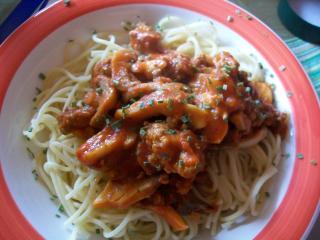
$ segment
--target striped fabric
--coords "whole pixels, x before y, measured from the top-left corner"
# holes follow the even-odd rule
[[[297,57],[301,63],[308,74],[317,93],[320,98],[320,46],[308,43],[298,38],[292,38],[284,41],[286,42],[286,43],[293,52]]]

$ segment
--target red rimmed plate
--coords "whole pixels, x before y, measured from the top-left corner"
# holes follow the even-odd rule
[[[275,194],[269,202],[264,213],[252,222],[218,235],[218,239],[240,238],[245,239],[300,239],[305,232],[317,207],[320,194],[320,166],[311,165],[312,159],[320,163],[320,125],[318,121],[320,117],[319,104],[311,84],[299,63],[281,40],[257,19],[240,9],[240,14],[236,11],[238,7],[223,1],[143,0],[73,0],[68,8],[60,2],[29,20],[16,31],[0,48],[0,64],[1,68],[0,97],[1,106],[0,125],[1,134],[0,147],[1,172],[0,177],[0,239],[63,239],[69,234],[62,226],[62,221],[53,217],[57,207],[50,201],[47,191],[34,182],[31,175],[32,166],[26,155],[21,137],[21,130],[30,119],[31,103],[34,87],[40,84],[37,79],[37,74],[61,63],[61,52],[63,44],[70,38],[85,38],[95,29],[103,30],[120,25],[120,21],[129,19],[139,15],[149,21],[154,21],[167,14],[176,15],[193,20],[207,17],[213,19],[219,32],[224,36],[222,40],[239,47],[253,51],[261,60],[280,80],[277,84],[277,99],[281,108],[290,111],[293,122],[291,134],[286,147],[292,156],[284,163],[274,184],[279,186],[274,189]],[[296,159],[296,153],[303,153],[303,159]],[[234,21],[227,21],[227,16],[232,16]],[[285,92],[289,92],[293,95],[289,99]]]

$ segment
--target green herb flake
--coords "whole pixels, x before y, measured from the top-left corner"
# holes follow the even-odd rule
[[[261,101],[258,99],[254,101],[255,105],[257,106],[261,105]]]
[[[211,105],[206,103],[201,103],[200,108],[201,108],[205,110],[211,110]]]
[[[45,155],[46,155],[48,150],[48,148],[46,148],[41,152]]]
[[[103,90],[101,87],[97,87],[99,88],[96,88],[96,91],[99,95],[102,94]]]
[[[185,165],[184,161],[180,159],[178,162],[178,166],[180,167],[184,167]]]
[[[56,214],[54,215],[58,218],[62,217],[58,214]]]
[[[58,210],[59,212],[64,213],[65,211],[65,210],[62,204],[60,204]]]
[[[168,102],[167,109],[170,111],[172,111],[174,107],[173,106],[173,99],[169,99]]]
[[[228,115],[227,114],[223,114],[223,117],[222,118],[224,122],[228,122]]]
[[[120,82],[119,79],[114,79],[113,82],[115,85],[119,85]]]
[[[159,100],[157,101],[159,105],[160,104],[164,103],[164,100]]]
[[[216,90],[219,91],[223,91],[223,86],[216,86]]]
[[[148,105],[150,106],[154,106],[154,100],[150,99],[149,101],[148,99]]]
[[[34,153],[30,150],[31,149],[27,147],[26,149],[31,158],[33,158],[34,160],[35,156]]]
[[[38,95],[43,91],[37,87],[35,88],[36,90],[37,95]]]
[[[244,83],[242,82],[238,82],[237,85],[237,87],[243,87],[244,85]]]
[[[230,75],[232,71],[233,68],[231,68],[233,67],[227,64],[224,64],[222,68],[226,74]]]
[[[38,76],[39,79],[44,80],[46,79],[46,75],[43,73],[39,73]]]
[[[63,0],[64,5],[68,7],[69,5],[70,7],[71,1],[71,0]]]
[[[276,87],[275,84],[271,83],[273,84],[270,84],[271,89],[274,90],[275,90]]]
[[[245,92],[250,93],[251,91],[251,86],[250,88],[249,86],[245,88]]]
[[[304,157],[305,156],[301,153],[297,153],[296,157],[300,160],[302,160]]]
[[[227,92],[228,86],[227,84],[223,84],[222,88],[225,92],[226,90]]]
[[[143,109],[145,106],[144,102],[141,102],[140,106],[138,107],[141,109]]]
[[[184,115],[181,117],[181,121],[185,124],[189,124],[190,122],[189,116],[188,115]]]
[[[33,130],[32,126],[31,128],[30,126],[27,131],[30,132],[34,131]]]
[[[36,170],[34,170],[36,169],[32,170],[32,173],[35,180],[37,180],[39,176]]]
[[[114,122],[111,124],[111,128],[117,131],[119,131],[122,125],[123,120],[121,119],[119,120],[118,120]]]
[[[96,229],[95,231],[97,235],[98,234],[99,236],[100,232],[100,229]]]
[[[125,21],[121,23],[122,26],[125,31],[129,31],[133,29],[133,27],[134,27],[132,22],[128,21]]]
[[[55,195],[51,195],[50,200],[55,201],[58,197]]]
[[[263,69],[263,66],[261,62],[258,63],[260,69]]]
[[[146,132],[145,128],[141,128],[139,132],[140,136],[143,137],[145,136],[147,132]]]
[[[173,135],[177,134],[177,131],[174,129],[168,129],[167,132],[167,134]]]
[[[161,171],[162,167],[160,164],[158,164],[153,167],[155,167],[157,171]]]
[[[92,35],[96,35],[97,33],[97,31],[95,30],[93,30]]]

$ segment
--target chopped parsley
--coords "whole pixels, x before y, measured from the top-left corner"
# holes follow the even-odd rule
[[[189,116],[188,115],[184,115],[181,117],[181,121],[185,124],[189,124],[190,122]]]
[[[46,148],[42,151],[44,155],[47,154],[48,148]]]
[[[210,110],[211,109],[211,105],[206,103],[201,103],[200,108],[204,109],[205,110]]]
[[[161,100],[156,101],[160,104],[165,103],[163,102],[165,101]]]
[[[222,88],[225,92],[228,88],[228,85],[227,84],[223,84]]]
[[[122,26],[125,31],[129,31],[133,29],[134,25],[132,22],[128,21],[125,21],[121,23]]]
[[[297,153],[297,158],[301,160],[302,159],[304,158],[304,155],[301,153]]]
[[[180,167],[184,167],[185,165],[184,161],[180,159],[178,162],[178,166]]]
[[[44,80],[46,79],[46,75],[43,73],[39,73],[38,76],[39,79]]]
[[[50,198],[50,200],[55,201],[58,197],[56,195],[52,195]]]
[[[148,99],[148,105],[150,106],[154,106],[154,100],[150,99],[149,101]]]
[[[145,106],[144,102],[141,102],[140,106],[138,107],[141,109],[143,109]]]
[[[37,87],[35,88],[36,90],[37,95],[38,95],[43,91]]]
[[[119,79],[114,79],[113,82],[115,85],[119,85],[120,82]]]
[[[249,86],[245,88],[245,92],[250,93],[251,91],[251,86],[250,88]]]
[[[167,109],[170,111],[174,110],[173,109],[173,101],[174,100],[170,99],[168,101]]]
[[[31,149],[27,147],[26,149],[31,158],[35,158],[35,157],[34,153],[30,150]]]
[[[258,63],[260,69],[263,69],[263,66],[261,62]]]
[[[145,128],[141,128],[139,132],[140,136],[143,137],[145,136],[147,132],[146,132]]]
[[[231,68],[233,67],[228,64],[224,64],[222,68],[226,74],[230,75],[232,71],[233,68]]]
[[[37,180],[39,176],[36,170],[34,170],[36,169],[32,170],[32,173],[35,180]]]
[[[123,120],[121,119],[119,120],[118,120],[114,122],[111,124],[111,128],[117,131],[119,131],[122,125]]]
[[[255,105],[257,106],[261,105],[261,101],[258,99],[254,101]]]
[[[238,82],[237,85],[237,87],[241,87],[245,85],[244,84],[243,82]]]
[[[64,213],[65,211],[65,210],[62,204],[60,204],[58,210],[60,211],[58,212]]]
[[[126,105],[121,108],[122,116],[124,119],[126,116],[126,108],[127,110],[130,106],[130,104],[128,104]]]
[[[174,129],[168,129],[167,132],[168,134],[173,135],[177,134],[177,131]]]
[[[223,86],[216,86],[216,90],[219,91],[223,91]]]
[[[96,88],[96,91],[99,95],[102,94],[103,90],[101,87],[97,87],[99,88]]]
[[[222,118],[224,122],[228,122],[228,115],[227,114],[223,114],[223,117]]]
[[[33,130],[32,126],[31,128],[30,126],[27,131],[30,132],[34,131]]]
[[[58,218],[62,217],[58,214],[56,214],[54,215]]]
[[[95,230],[96,234],[100,234],[100,229],[97,229]]]
[[[71,1],[71,0],[63,0],[64,5],[68,7],[69,5],[70,7]]]

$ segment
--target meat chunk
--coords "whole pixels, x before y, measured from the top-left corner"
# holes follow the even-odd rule
[[[141,22],[137,24],[136,28],[129,32],[130,40],[130,44],[132,48],[140,52],[145,53],[157,52],[161,51],[161,34],[155,31],[149,26]]]
[[[172,91],[176,90],[180,91],[184,89],[184,85],[180,83],[176,83],[170,82],[168,81],[172,81],[169,79],[164,77],[160,77],[160,79],[165,79],[165,81],[159,80],[161,81],[156,81],[152,82],[142,83],[129,88],[126,93],[122,94],[125,101],[127,101],[132,98],[140,97],[151,93],[155,91],[165,89],[169,89]]]
[[[59,123],[59,127],[62,133],[65,134],[71,133],[78,130],[83,130],[88,127],[91,119],[95,112],[95,108],[88,106],[90,107],[86,107],[75,109],[68,109],[61,114],[58,118]]]
[[[190,58],[184,55],[175,52],[169,51],[169,52],[158,54],[151,54],[147,56],[141,60],[137,61],[132,67],[132,71],[139,76],[141,76],[148,80],[152,80],[154,78],[158,76],[163,76],[168,77],[177,81],[186,81],[193,76],[194,70]]]
[[[105,120],[106,116],[110,110],[114,108],[117,104],[118,98],[118,94],[115,88],[110,83],[111,79],[103,75],[99,75],[95,78],[99,80],[99,86],[96,90],[98,96],[96,100],[98,101],[97,111],[96,112],[92,118],[90,122],[90,125],[96,128],[102,129],[105,125]]]
[[[111,62],[112,76],[110,84],[110,86],[114,87],[121,92],[125,92],[128,88],[140,83],[140,82],[132,73],[130,69],[131,69],[131,65],[136,61],[137,57],[135,53],[131,51],[127,50],[120,50],[115,53],[113,57]]]
[[[265,82],[261,81],[250,81],[249,83],[255,91],[256,92],[259,99],[265,104],[273,105],[273,92],[269,84]]]
[[[92,78],[91,85],[94,89],[95,88],[99,86],[99,80],[97,77],[97,76],[102,75],[110,78],[111,76],[111,58],[109,58],[98,62],[93,69],[92,74]]]
[[[150,178],[140,179],[128,179],[125,181],[120,182],[114,181],[109,181],[104,189],[94,201],[93,206],[96,208],[119,208],[124,209],[129,207],[143,199],[150,197],[157,189],[160,186],[159,177],[155,176]]]
[[[137,150],[138,162],[145,171],[146,173],[150,175],[162,170],[169,174],[170,173],[176,173],[185,178],[191,179],[194,178],[197,173],[203,169],[204,165],[204,157],[201,151],[203,146],[197,138],[190,130],[180,131],[174,129],[170,129],[166,123],[153,123],[146,126],[143,131],[142,138],[138,145]]]
[[[198,129],[206,126],[208,122],[209,118],[209,113],[193,105],[186,103],[190,97],[190,95],[182,91],[174,91],[167,89],[163,89],[160,91],[156,91],[150,94],[143,97],[138,101],[130,105],[127,109],[123,110],[117,110],[114,116],[118,119],[124,119],[124,118],[128,121],[139,122],[150,118],[156,116],[164,115],[165,116],[169,116],[176,119],[180,119],[184,114],[190,119],[190,123],[193,127]]]
[[[101,131],[89,139],[78,148],[76,154],[78,159],[84,164],[88,166],[94,166],[99,163],[102,158],[106,157],[110,154],[127,148],[128,145],[132,145],[136,138],[134,134],[130,134],[125,128],[115,129],[109,126],[107,126]]]

